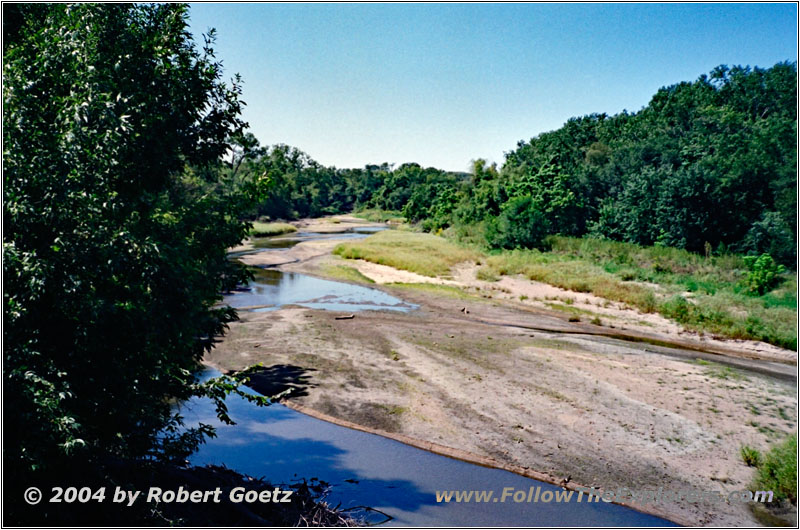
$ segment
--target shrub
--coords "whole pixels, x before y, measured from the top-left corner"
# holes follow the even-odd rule
[[[762,455],[758,450],[746,445],[741,447],[740,452],[742,459],[748,466],[753,467],[759,467],[762,462]]]
[[[501,215],[487,226],[487,238],[489,245],[495,248],[541,248],[544,237],[549,232],[549,224],[545,216],[540,210],[534,200],[529,196],[523,196],[510,200],[505,206]]]
[[[747,289],[752,293],[763,295],[781,282],[780,274],[784,272],[785,268],[783,265],[777,264],[769,254],[763,253],[759,257],[751,256],[744,257],[744,261],[750,272],[747,277],[746,282]]]
[[[774,492],[776,499],[787,499],[796,505],[797,499],[797,435],[792,435],[782,443],[769,451],[764,458],[763,463],[759,466],[755,483],[756,490],[770,490]]]
[[[661,305],[661,311],[664,315],[681,323],[685,323],[689,321],[690,311],[690,304],[685,298],[679,295],[675,295]]]

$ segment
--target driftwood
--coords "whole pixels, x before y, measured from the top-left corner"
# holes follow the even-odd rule
[[[345,320],[354,319],[355,315],[353,314],[345,316],[337,316],[336,315],[335,320]]]

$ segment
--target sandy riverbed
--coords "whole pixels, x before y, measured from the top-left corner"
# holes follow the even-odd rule
[[[666,321],[663,329],[632,310],[605,305],[578,293],[552,293],[526,304],[518,300],[521,294],[547,288],[517,278],[504,278],[499,282],[477,282],[467,263],[450,279],[433,281],[465,287],[465,295],[384,285],[379,288],[421,306],[413,313],[363,312],[351,320],[336,320],[331,312],[292,307],[266,313],[242,312],[226,338],[207,356],[207,361],[225,370],[236,370],[261,362],[278,374],[293,374],[280,382],[298,387],[295,403],[326,415],[377,430],[439,445],[541,474],[556,483],[567,478],[573,483],[610,489],[622,487],[732,491],[746,488],[754,472],[741,461],[739,449],[745,444],[764,449],[797,428],[796,382],[789,377],[777,378],[692,361],[691,351],[683,358],[658,353],[658,348],[646,343],[621,341],[602,335],[632,334],[724,353],[737,358],[780,362],[790,373],[797,354],[764,344],[709,339],[703,342]],[[331,257],[334,240],[304,242],[289,251],[244,255],[243,262],[274,265],[278,254],[285,270],[322,275],[330,264],[348,264],[379,283],[424,281],[404,271]],[[674,503],[641,508],[686,525],[757,525],[747,505],[695,505]],[[604,326],[576,323],[543,304],[545,296],[574,296],[574,304],[617,312],[603,314]],[[339,224],[313,227],[315,231],[352,227],[344,218]]]

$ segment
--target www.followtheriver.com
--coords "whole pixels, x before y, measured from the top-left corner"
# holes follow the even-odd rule
[[[754,501],[764,503],[773,501],[773,491],[734,490],[726,494],[718,491],[683,490],[679,491],[644,489],[630,489],[624,487],[615,491],[584,487],[577,487],[573,490],[560,490],[544,489],[540,486],[531,486],[528,490],[505,487],[500,495],[496,495],[494,490],[462,490],[436,491],[436,503],[456,502],[460,503],[513,502],[517,503],[528,502],[558,503],[577,502],[610,502],[646,505],[670,502],[709,503],[737,503]]]

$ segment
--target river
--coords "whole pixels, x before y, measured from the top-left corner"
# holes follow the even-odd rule
[[[237,396],[227,400],[230,416],[238,423],[233,426],[223,425],[215,417],[214,409],[208,400],[194,399],[180,406],[188,426],[201,422],[216,425],[218,437],[207,441],[191,459],[193,465],[220,464],[255,477],[263,477],[276,484],[296,484],[303,480],[328,486],[325,501],[343,508],[371,507],[391,517],[384,525],[419,526],[677,526],[669,521],[622,506],[600,502],[577,502],[577,492],[570,502],[528,502],[528,492],[560,492],[561,488],[501,470],[484,467],[439,455],[379,436],[351,429],[316,419],[278,404],[260,408]],[[288,304],[339,311],[385,310],[410,311],[416,307],[375,289],[274,270],[259,271],[249,288],[226,296],[225,302],[244,310],[271,311]],[[437,492],[491,490],[494,498],[488,502],[437,502]],[[297,234],[289,237],[273,238],[258,251],[279,251],[299,242],[313,239],[315,235]],[[504,488],[525,492],[524,502],[514,502],[512,496],[501,501]],[[358,510],[372,524],[386,520],[381,513]],[[336,234],[340,237],[366,237],[370,231]],[[211,377],[216,373],[209,369],[201,377]],[[318,235],[327,239],[331,233]]]

